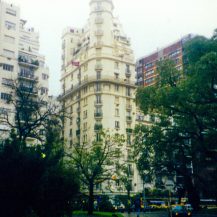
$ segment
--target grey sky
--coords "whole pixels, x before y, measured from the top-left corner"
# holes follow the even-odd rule
[[[131,38],[132,48],[134,49],[135,57],[138,58],[156,50],[156,49],[164,46],[172,42],[189,33],[199,34],[210,37],[214,29],[217,28],[217,0],[113,0],[115,7],[114,14],[118,16],[123,26],[125,33]],[[68,26],[83,27],[87,20],[89,15],[89,4],[90,0],[3,0],[20,6],[21,10],[21,18],[28,20],[27,26],[33,26],[40,34],[40,41],[41,47],[40,52],[46,56],[47,64],[50,69],[50,94],[57,95],[60,93],[60,85],[59,81],[60,77],[61,53],[61,34],[63,29]]]

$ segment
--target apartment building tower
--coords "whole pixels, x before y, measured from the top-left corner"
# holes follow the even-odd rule
[[[89,143],[99,139],[99,131],[102,129],[108,130],[113,134],[117,133],[125,135],[126,142],[123,152],[128,160],[132,155],[132,130],[135,125],[135,116],[136,108],[134,100],[134,96],[136,88],[135,83],[135,68],[133,51],[130,46],[130,39],[125,35],[118,19],[112,15],[114,6],[112,0],[90,0],[90,15],[87,24],[81,29],[70,27],[65,29],[62,36],[62,68],[61,75],[62,93],[59,99],[70,116],[70,119],[65,119],[64,130],[64,138],[66,139],[68,148],[72,147],[73,144],[87,142]],[[138,182],[140,182],[134,164],[129,161],[128,166],[131,173],[131,177],[133,191],[139,191],[139,187]]]
[[[184,53],[183,47],[186,42],[190,40],[193,36],[190,34],[184,37],[183,37],[179,40],[163,48],[156,51],[149,55],[139,58],[136,63],[136,83],[138,86],[142,86],[147,87],[153,85],[154,83],[155,85],[157,73],[156,75],[157,62],[164,59],[170,59],[174,60],[177,69],[181,70],[183,67],[183,51]]]
[[[38,97],[36,96],[44,97],[44,100],[46,100],[48,96],[48,85],[49,71],[45,64],[45,57],[39,53],[39,33],[35,32],[33,28],[26,28],[26,21],[20,18],[20,8],[12,4],[10,4],[0,1],[0,115],[4,115],[6,113],[10,113],[10,118],[14,120],[14,109],[13,105],[7,102],[9,98],[13,95],[14,90],[13,86],[15,82],[19,86],[22,91],[27,92],[33,96]],[[10,131],[10,127],[5,124],[0,123],[0,135],[6,135]],[[41,88],[35,88],[36,86]]]

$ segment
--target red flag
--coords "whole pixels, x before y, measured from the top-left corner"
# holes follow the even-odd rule
[[[79,66],[80,65],[79,61],[76,61],[72,60],[71,63],[73,66]]]

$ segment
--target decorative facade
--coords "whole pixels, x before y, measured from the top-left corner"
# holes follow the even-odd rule
[[[123,152],[128,163],[130,174],[130,178],[132,185],[132,190],[135,192],[141,191],[141,182],[135,165],[132,160],[132,130],[135,126],[136,110],[136,106],[134,101],[136,88],[135,83],[135,68],[133,51],[130,46],[130,39],[125,35],[118,19],[113,16],[113,10],[114,6],[112,0],[90,0],[90,15],[86,26],[80,29],[71,27],[64,30],[62,37],[62,68],[61,75],[62,93],[59,98],[70,117],[69,119],[65,119],[64,128],[64,136],[68,149],[76,143],[90,142],[99,139],[99,131],[102,129],[108,130],[114,134],[116,133],[125,135],[126,143],[123,148]]]

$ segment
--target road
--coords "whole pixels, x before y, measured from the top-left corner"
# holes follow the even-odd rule
[[[166,212],[141,212],[139,217],[168,217],[168,213]],[[210,215],[212,214],[209,215],[205,214],[193,214],[192,217],[217,217],[217,213],[216,215],[214,214]],[[129,214],[127,213],[123,213],[124,215],[124,217],[137,217],[135,212],[133,212]]]

